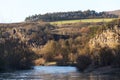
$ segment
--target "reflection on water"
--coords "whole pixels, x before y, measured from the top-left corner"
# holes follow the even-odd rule
[[[12,72],[0,73],[0,80],[7,79],[14,79],[14,80],[18,79],[21,80],[19,79],[24,80],[120,80],[120,77],[116,75],[112,76],[114,75],[96,75],[84,74],[77,72],[77,71],[75,67],[66,67],[50,66],[37,66],[32,70],[25,70]]]

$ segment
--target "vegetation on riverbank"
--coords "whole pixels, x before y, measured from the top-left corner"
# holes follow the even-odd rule
[[[99,46],[104,44],[102,44],[98,45],[97,43],[93,44],[95,42],[93,38],[97,39],[96,36],[100,36],[104,33],[105,34],[112,33],[116,32],[115,33],[114,35],[115,39],[119,41],[119,38],[117,38],[116,35],[119,37],[119,31],[117,32],[114,28],[115,26],[119,27],[118,21],[117,20],[110,22],[99,22],[91,23],[93,22],[87,23],[82,23],[84,22],[59,25],[52,25],[48,23],[42,22],[31,22],[8,24],[0,24],[0,68],[1,70],[14,69],[25,69],[29,68],[33,65],[44,65],[50,62],[55,62],[55,64],[60,65],[72,65],[77,64],[78,69],[80,70],[84,70],[90,66],[94,67],[109,66],[119,67],[119,56],[120,49],[119,45],[113,48],[109,47],[109,45],[105,47],[101,47]],[[100,43],[102,38],[102,37],[105,38],[105,36],[100,37]]]
[[[28,69],[33,68],[31,67],[35,64],[31,62],[35,59],[36,59],[35,56],[36,56],[34,52],[29,49],[27,45],[23,42],[22,42],[18,39],[11,38],[7,39],[3,39],[5,40],[2,42],[0,42],[0,71],[6,71],[20,69]]]
[[[85,54],[79,55],[78,59],[77,60],[78,65],[77,66],[79,70],[83,71],[87,69],[87,68],[91,70],[91,71],[98,68],[108,66],[112,67],[113,69],[116,68],[120,68],[120,57],[119,59],[120,55],[120,34],[119,36],[120,32],[120,24],[119,19],[117,22],[115,19],[115,21],[108,23],[104,28],[104,29],[102,28],[103,31],[101,31],[103,32],[99,31],[100,34],[99,35],[97,31],[97,33],[96,37],[95,37],[89,41],[91,42],[87,43],[89,44],[89,48],[87,49],[85,53],[87,54]]]

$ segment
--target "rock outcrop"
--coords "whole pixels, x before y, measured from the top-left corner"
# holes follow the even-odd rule
[[[113,48],[120,44],[120,26],[117,25],[115,26],[110,29],[110,28],[106,30],[102,30],[104,31],[100,34],[97,34],[94,38],[90,39],[89,44],[89,46],[91,50],[96,48],[100,48],[107,47]]]

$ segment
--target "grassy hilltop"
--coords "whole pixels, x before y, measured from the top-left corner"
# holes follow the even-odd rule
[[[103,18],[99,19],[86,19],[74,20],[68,20],[58,21],[50,22],[50,24],[57,25],[67,24],[74,23],[80,23],[78,22],[87,23],[91,23],[104,22],[109,22],[115,19],[116,18]]]

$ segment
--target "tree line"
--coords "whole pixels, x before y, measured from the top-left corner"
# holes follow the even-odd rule
[[[87,10],[85,11],[78,11],[64,12],[49,13],[48,13],[41,15],[43,14],[38,14],[37,16],[37,14],[27,17],[26,17],[25,21],[29,22],[30,20],[30,22],[33,21],[33,22],[36,21],[45,21],[49,22],[53,21],[68,20],[82,19],[97,18],[117,18],[118,16],[113,14],[109,14],[105,12],[97,12],[93,10]]]

